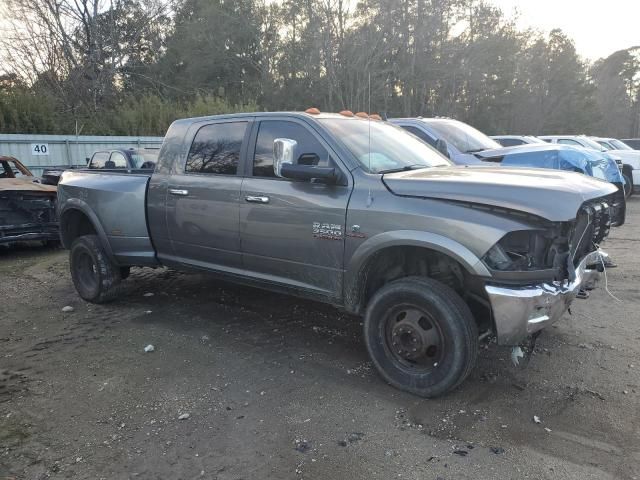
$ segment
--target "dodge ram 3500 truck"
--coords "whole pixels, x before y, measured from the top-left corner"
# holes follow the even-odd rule
[[[169,127],[153,174],[77,170],[64,172],[58,188],[62,243],[70,252],[70,266],[73,282],[82,299],[98,303],[113,299],[131,266],[200,269],[232,281],[327,302],[364,318],[364,339],[371,358],[381,375],[395,387],[426,397],[443,394],[460,384],[473,368],[480,339],[495,334],[498,344],[516,346],[560,318],[576,297],[586,297],[604,267],[598,246],[607,235],[611,224],[610,199],[617,189],[612,184],[580,174],[550,170],[477,166],[460,168],[429,146],[394,125],[347,115],[310,112],[237,114],[178,120]]]

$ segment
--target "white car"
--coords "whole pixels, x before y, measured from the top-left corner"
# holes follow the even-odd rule
[[[636,188],[640,192],[640,151],[636,151],[632,149],[611,149],[595,139],[602,140],[598,137],[589,137],[582,135],[555,135],[551,136],[540,136],[541,139],[551,143],[563,144],[605,152],[617,161],[622,162],[622,172],[626,182],[631,188],[627,195],[631,195]],[[613,139],[607,139],[606,144],[610,144]]]

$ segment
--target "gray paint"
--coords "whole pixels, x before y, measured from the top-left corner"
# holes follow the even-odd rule
[[[436,250],[456,260],[470,275],[483,282],[492,282],[491,273],[479,259],[508,232],[539,228],[525,216],[472,208],[465,202],[529,213],[551,221],[571,221],[583,201],[616,191],[610,184],[572,173],[554,171],[481,167],[445,167],[382,175],[367,174],[360,167],[338,138],[333,138],[311,114],[267,113],[208,117],[175,121],[166,134],[156,169],[150,180],[146,175],[85,171],[65,172],[58,189],[61,211],[76,207],[87,213],[116,262],[121,265],[152,265],[156,262],[174,267],[203,269],[245,283],[305,295],[358,311],[358,290],[366,263],[382,249],[399,246],[417,246]],[[251,147],[259,120],[278,118],[304,124],[329,151],[346,181],[344,185],[327,185],[252,177],[250,171]],[[205,124],[242,118],[251,124],[241,151],[241,165],[237,176],[184,174],[184,162],[196,131]],[[246,202],[247,197],[267,197],[267,203]],[[321,233],[325,223],[333,228],[328,236]],[[188,192],[178,196],[169,193],[172,188]]]
[[[552,221],[566,221],[574,219],[579,207],[584,201],[610,194],[617,191],[615,186],[607,182],[577,173],[543,169],[512,168],[477,166],[459,167],[426,169],[385,175],[383,181],[393,193],[400,195],[457,200],[506,208],[530,213]]]

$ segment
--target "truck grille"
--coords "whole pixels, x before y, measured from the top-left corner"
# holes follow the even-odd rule
[[[601,198],[584,203],[578,212],[574,231],[571,242],[571,255],[575,266],[588,253],[596,249],[601,242],[606,239],[614,222],[615,212],[615,208],[612,203],[613,199],[605,198]]]

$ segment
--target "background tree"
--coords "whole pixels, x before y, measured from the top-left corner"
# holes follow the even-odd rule
[[[450,116],[468,122],[488,133],[592,133],[621,136],[640,136],[640,47],[623,50],[590,66],[580,58],[571,39],[558,29],[546,34],[516,28],[514,20],[485,0],[252,0],[6,0],[2,6],[6,27],[0,40],[3,61],[0,82],[0,130],[7,132],[134,134],[162,134],[169,123],[180,116],[246,110],[301,110],[313,105],[331,111],[345,109],[384,112],[391,116]]]

